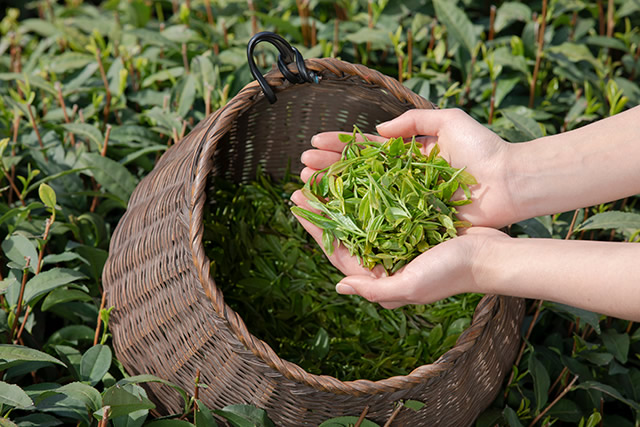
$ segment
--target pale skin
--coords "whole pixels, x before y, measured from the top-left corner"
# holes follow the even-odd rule
[[[329,260],[346,275],[335,288],[340,294],[357,294],[386,308],[395,308],[408,304],[426,304],[466,291],[549,300],[624,319],[640,321],[640,244],[634,243],[547,239],[513,239],[496,229],[528,218],[573,210],[640,194],[640,106],[573,131],[516,144],[509,144],[460,110],[413,110],[377,127],[382,138],[419,136],[427,153],[437,141],[443,156],[455,167],[466,167],[480,184],[472,188],[472,204],[460,207],[460,217],[474,224],[458,237],[431,248],[392,276],[386,276],[380,267],[370,271],[360,266],[344,247],[338,245]],[[338,160],[343,146],[335,132],[317,134],[312,141],[314,148],[303,153],[302,160],[306,167],[300,175],[305,182],[315,172]],[[298,217],[308,232],[321,243],[321,230]],[[298,191],[292,197],[293,202],[308,209],[304,196]]]

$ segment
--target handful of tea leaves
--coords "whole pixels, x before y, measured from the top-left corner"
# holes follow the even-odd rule
[[[420,151],[421,145],[413,138],[409,143],[400,138],[390,139],[385,142],[371,141],[355,128],[353,134],[340,134],[339,139],[346,144],[339,161],[313,175],[302,190],[311,207],[320,210],[323,216],[298,207],[291,208],[294,213],[323,229],[323,246],[328,254],[332,254],[334,239],[338,240],[369,269],[381,263],[388,273],[393,273],[421,253],[433,246],[457,235],[456,228],[467,227],[472,224],[457,219],[455,206],[471,203],[469,186],[477,183],[474,177],[463,169],[455,169],[443,158],[439,156],[439,146],[435,146],[427,156]],[[465,198],[461,200],[450,199],[460,187],[464,192]],[[360,134],[363,140],[356,142],[356,134]],[[324,174],[321,179],[317,179],[319,174]]]

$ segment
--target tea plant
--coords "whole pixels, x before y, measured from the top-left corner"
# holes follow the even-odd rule
[[[10,2],[20,9],[0,9],[0,138],[3,151],[0,178],[1,299],[0,304],[1,413],[3,425],[99,424],[140,425],[151,419],[151,404],[138,382],[158,379],[148,376],[128,378],[111,350],[108,328],[110,307],[102,307],[101,274],[112,231],[124,211],[130,193],[168,146],[180,140],[197,122],[221,106],[250,80],[244,49],[253,32],[272,29],[290,41],[308,58],[334,56],[380,70],[441,107],[461,107],[512,143],[571,130],[640,103],[640,8],[636,0],[597,1],[475,2],[468,0],[338,2],[207,0],[109,0],[102,2],[35,0],[31,2]],[[531,301],[524,324],[522,349],[495,402],[477,421],[477,426],[558,424],[638,426],[640,408],[640,329],[637,324],[547,302]],[[638,241],[640,217],[637,197],[530,220],[511,226],[513,236]],[[211,424],[211,412],[189,395],[197,395],[194,377],[194,390],[186,391],[184,414],[147,423],[160,425]],[[264,413],[254,407],[215,408],[217,416],[246,418],[268,426]],[[257,50],[258,63],[267,67],[276,62],[273,50]]]

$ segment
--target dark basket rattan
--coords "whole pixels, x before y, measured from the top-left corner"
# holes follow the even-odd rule
[[[192,391],[197,371],[208,388],[200,389],[200,398],[210,409],[243,402],[264,408],[277,426],[302,425],[315,426],[330,417],[359,414],[368,405],[368,418],[383,424],[394,410],[394,402],[404,399],[420,400],[426,404],[420,411],[401,410],[392,425],[425,426],[462,426],[471,424],[495,397],[517,351],[524,306],[523,299],[486,295],[477,307],[471,326],[461,335],[453,348],[433,363],[418,367],[409,374],[376,381],[361,380],[344,382],[332,377],[313,375],[280,357],[265,343],[248,331],[241,316],[225,304],[223,295],[211,277],[202,242],[202,220],[211,174],[221,174],[238,182],[253,178],[258,165],[277,178],[290,163],[294,172],[300,172],[299,155],[309,147],[310,137],[319,132],[333,130],[351,131],[355,123],[365,132],[374,132],[375,125],[414,108],[433,108],[432,104],[404,87],[401,83],[366,67],[328,58],[305,60],[305,66],[319,76],[319,83],[291,84],[275,69],[265,76],[279,99],[270,105],[256,81],[247,86],[226,105],[199,123],[193,131],[161,157],[152,172],[140,182],[129,201],[128,208],[113,235],[103,277],[108,306],[115,306],[110,323],[116,355],[130,374],[151,373]],[[157,404],[157,413],[180,413],[183,399],[169,387],[159,384],[148,384],[149,395]]]

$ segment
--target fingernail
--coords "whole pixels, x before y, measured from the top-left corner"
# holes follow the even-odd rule
[[[381,123],[376,126],[377,130],[378,129],[388,126],[388,124],[392,121],[388,121]]]
[[[351,295],[356,294],[356,293],[355,289],[348,285],[340,283],[339,282],[336,286],[336,292],[340,294],[347,295]]]
[[[315,144],[317,136],[318,135],[314,135],[311,139],[310,144],[311,142],[311,145],[315,147],[316,146]]]

